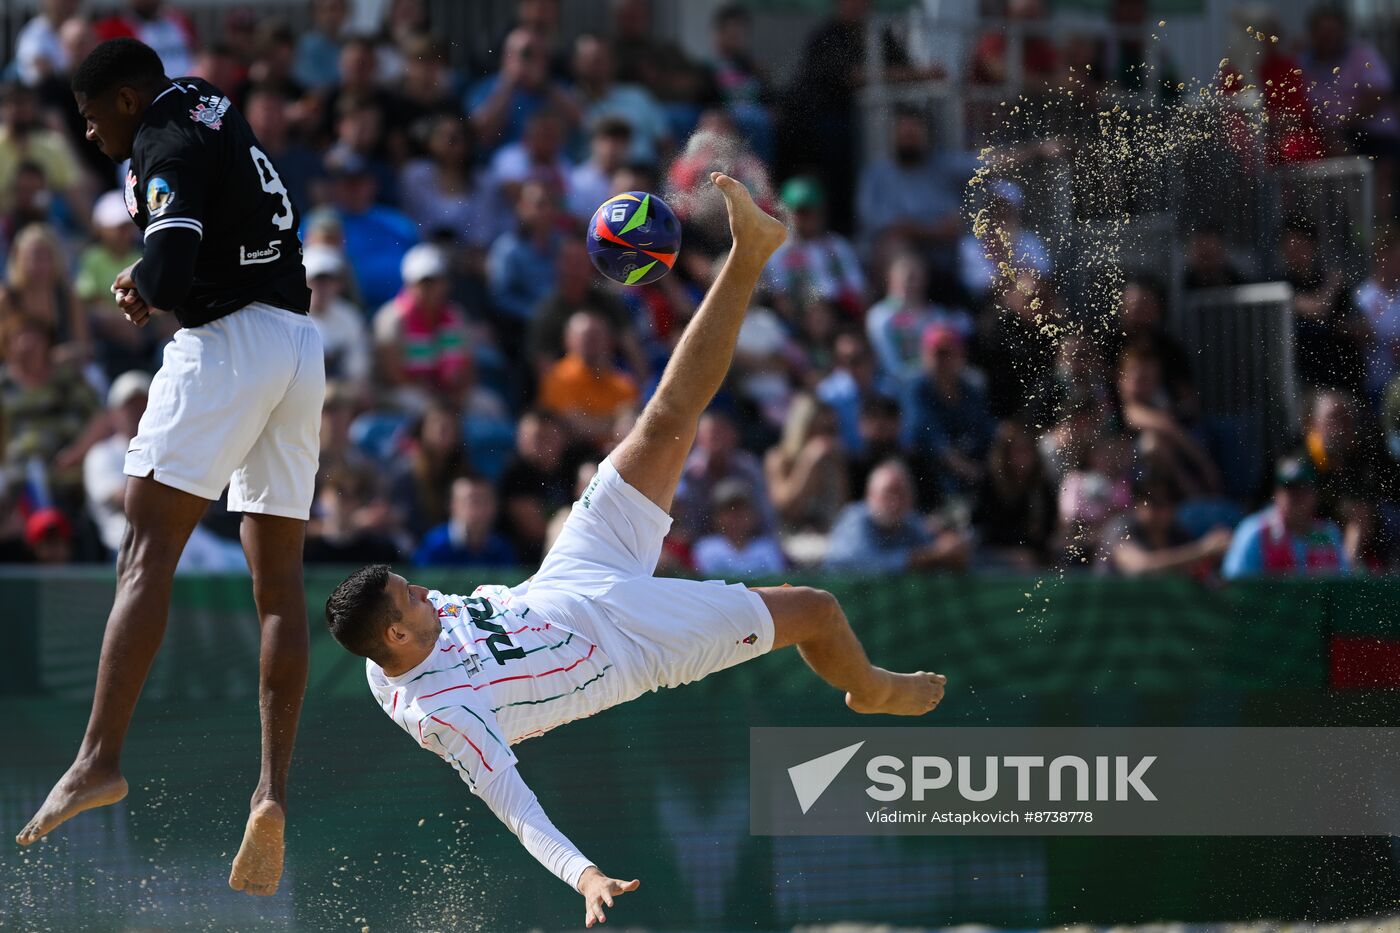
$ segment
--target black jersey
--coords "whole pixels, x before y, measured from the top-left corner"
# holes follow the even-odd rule
[[[262,150],[249,125],[224,94],[201,78],[178,78],[152,101],[135,136],[124,192],[128,211],[147,236],[168,228],[189,230],[201,236],[191,290],[179,307],[169,308],[184,327],[195,327],[225,316],[253,302],[263,302],[300,313],[308,312],[309,300],[299,236],[300,216],[270,159]]]

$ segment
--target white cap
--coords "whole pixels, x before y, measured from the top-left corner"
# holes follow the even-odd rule
[[[119,190],[112,190],[101,195],[95,203],[92,212],[92,221],[95,226],[101,228],[110,228],[126,226],[132,219],[126,207],[124,195]]]
[[[413,284],[428,278],[446,277],[448,270],[446,257],[440,248],[431,244],[420,244],[413,247],[404,255],[401,265],[401,275],[406,284]]]
[[[303,253],[303,261],[308,281],[323,275],[341,275],[344,271],[345,266],[343,254],[337,249],[323,244],[312,244],[305,247]]]
[[[148,395],[152,380],[151,376],[144,371],[132,370],[122,374],[115,379],[109,389],[107,401],[108,409],[115,409],[122,406],[136,395]]]

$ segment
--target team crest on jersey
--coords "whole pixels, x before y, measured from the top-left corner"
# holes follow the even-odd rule
[[[455,618],[460,616],[462,606],[455,604],[449,604],[444,605],[438,609],[438,618],[449,617]]]
[[[138,184],[138,180],[136,176],[132,171],[128,171],[126,177],[126,184],[124,190],[125,205],[131,217],[135,217],[138,211],[139,207],[136,191]]]
[[[230,99],[224,96],[214,95],[206,95],[199,98],[199,103],[189,111],[192,120],[212,130],[220,129],[223,117],[231,104]]]
[[[161,177],[157,176],[151,179],[147,185],[146,200],[148,214],[152,217],[159,217],[172,206],[175,194],[167,182]]]

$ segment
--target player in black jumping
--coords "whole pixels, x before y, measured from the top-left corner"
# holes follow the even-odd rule
[[[246,122],[220,90],[199,79],[166,77],[156,52],[134,39],[115,39],[99,45],[78,68],[71,85],[89,139],[114,161],[132,160],[123,184],[127,208],[145,235],[143,258],[118,275],[111,289],[129,321],[140,327],[154,313],[172,313],[182,326],[166,350],[147,408],[125,460],[127,529],[117,559],[117,592],[104,637],[91,717],[76,759],[16,840],[27,846],[83,810],[118,802],[128,791],[118,763],[131,715],[166,628],[174,569],[190,534],[212,500],[228,485],[230,510],[242,511],[241,538],[250,566],[261,629],[260,694],[262,768],[245,834],[230,875],[230,886],[254,894],[274,894],[282,873],[287,777],[308,668],[308,639],[302,575],[303,539],[318,461],[320,412],[324,394],[323,349],[310,317],[295,204]]]

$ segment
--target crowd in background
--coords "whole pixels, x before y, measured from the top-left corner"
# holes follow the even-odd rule
[[[708,58],[694,59],[654,34],[648,0],[617,0],[605,34],[562,35],[559,0],[522,0],[493,60],[455,69],[420,0],[396,0],[376,34],[346,34],[346,0],[317,0],[307,31],[234,9],[216,36],[199,36],[173,4],[136,0],[110,17],[86,17],[76,0],[47,0],[17,39],[0,107],[0,561],[109,561],[122,539],[122,462],[173,323],[165,314],[139,330],[121,318],[108,286],[141,251],[114,166],[83,140],[66,77],[100,38],[134,34],[158,50],[170,75],[201,75],[225,90],[244,113],[303,214],[304,262],[328,366],[319,478],[305,553],[309,562],[527,566],[538,561],[598,463],[629,429],[727,249],[719,198],[704,189],[710,168],[725,168],[791,221],[792,236],[773,259],[741,332],[731,379],[703,420],[677,496],[662,569],[711,575],[777,574],[803,566],[855,571],[1093,568],[1101,572],[1217,575],[1385,570],[1397,561],[1400,427],[1400,238],[1383,231],[1359,289],[1320,264],[1316,226],[1291,216],[1280,233],[1272,275],[1295,286],[1296,371],[1307,396],[1296,451],[1236,494],[1199,419],[1191,355],[1166,328],[1173,282],[1130,276],[1113,319],[1093,332],[1057,333],[1041,325],[1048,315],[1073,313],[1055,289],[1052,253],[1022,215],[1027,191],[1003,179],[976,197],[1000,236],[974,238],[965,201],[975,158],[939,147],[923,110],[897,110],[886,157],[859,159],[857,107],[868,2],[841,0],[811,35],[785,87],[772,81],[742,4],[715,13]],[[1284,43],[1248,65],[1267,86],[1276,159],[1297,161],[1346,151],[1374,156],[1383,187],[1400,147],[1385,61],[1332,9],[1317,10],[1295,58]],[[586,221],[608,195],[631,190],[674,192],[686,239],[674,272],[651,286],[621,287],[594,273],[585,244]],[[1132,44],[1035,41],[1022,44],[1024,78],[1052,85],[1070,64],[1093,61],[1095,82],[1133,84],[1143,52]],[[884,36],[888,81],[924,80],[956,65],[991,83],[1006,74],[1006,37],[989,31],[966,64],[915,67],[893,33]],[[234,516],[214,507],[184,555],[188,569],[241,569]],[[1199,229],[1187,244],[1185,288],[1240,282],[1219,230]],[[1114,22],[1142,22],[1144,0],[1114,0]],[[1006,18],[1043,18],[1038,0],[1009,0]]]

